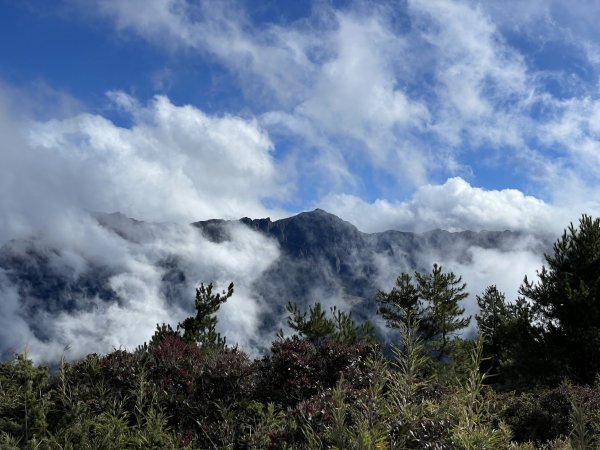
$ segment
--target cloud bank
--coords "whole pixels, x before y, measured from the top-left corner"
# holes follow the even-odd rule
[[[187,223],[194,219],[262,214],[267,210],[262,204],[263,198],[285,190],[278,180],[270,139],[254,121],[231,116],[211,117],[191,106],[175,106],[166,98],[158,97],[145,107],[121,93],[110,93],[110,98],[130,115],[132,126],[121,127],[103,117],[86,113],[39,122],[27,117],[11,117],[8,100],[0,102],[0,129],[5,131],[0,163],[0,240],[10,258],[22,263],[31,285],[16,287],[9,272],[0,270],[0,287],[3,353],[20,350],[28,342],[32,358],[55,360],[68,345],[70,358],[93,351],[104,352],[123,346],[131,348],[150,338],[157,323],[175,323],[191,313],[195,286],[201,282],[215,282],[221,289],[233,280],[236,284],[236,297],[223,308],[221,325],[232,342],[251,348],[256,344],[258,318],[263,306],[250,290],[251,283],[278,257],[277,245],[246,229],[232,230],[232,241],[218,246],[206,240]],[[44,297],[44,293],[34,291],[38,265],[75,286],[83,280],[103,279],[114,297],[110,302],[96,291],[81,292],[65,286],[60,298]],[[142,219],[159,222],[155,225],[135,222],[119,215],[100,221],[94,211],[126,211]],[[176,293],[164,292],[166,278],[175,264],[182,279]],[[69,310],[54,310],[52,302],[71,306]]]
[[[11,258],[23,258],[26,269],[21,268],[20,292],[9,280],[10,273],[0,270],[0,315],[3,319],[1,352],[6,356],[13,351],[20,351],[25,344],[29,345],[31,357],[38,360],[55,361],[68,346],[68,357],[79,357],[91,352],[103,353],[115,348],[133,348],[151,338],[157,323],[169,323],[173,325],[193,313],[194,288],[199,281],[214,282],[221,290],[233,279],[236,283],[236,295],[220,311],[220,330],[227,335],[229,342],[250,349],[265,345],[258,332],[260,314],[264,306],[250,289],[252,282],[278,257],[278,248],[274,243],[246,229],[233,229],[231,242],[221,245],[210,243],[190,226],[134,224],[127,219],[120,224],[119,232],[90,220],[80,223],[80,232],[85,235],[85,244],[68,241],[54,243],[62,247],[49,247],[45,240],[27,244],[25,254],[12,247],[10,254]],[[31,275],[33,255],[41,255],[40,271],[74,287],[65,289],[52,283],[47,297],[28,289],[27,280],[36,277]],[[110,292],[109,299],[91,289],[83,292],[72,288],[82,285],[99,284]],[[122,238],[127,230],[145,234],[144,238],[137,241]],[[47,286],[47,282],[31,286]]]
[[[254,346],[257,317],[270,308],[251,292],[250,285],[278,256],[276,245],[246,230],[233,231],[231,243],[216,247],[185,224],[202,218],[281,217],[317,205],[355,224],[363,231],[404,230],[515,230],[553,237],[582,213],[600,214],[600,92],[600,42],[590,2],[574,2],[568,9],[560,1],[508,2],[412,0],[400,6],[395,2],[349,2],[344,8],[317,1],[303,16],[290,20],[257,20],[249,3],[172,0],[102,0],[91,3],[67,0],[77,13],[68,19],[99,26],[124,46],[131,36],[174,57],[185,53],[219,67],[235,80],[240,106],[234,111],[207,112],[198,106],[177,103],[167,93],[142,99],[115,88],[107,94],[107,110],[95,110],[59,91],[45,97],[4,86],[0,89],[0,245],[21,238],[34,240],[19,252],[38,251],[56,271],[75,279],[102,265],[109,268],[104,278],[118,300],[107,303],[99,296],[73,296],[74,311],[48,313],[31,306],[4,270],[0,272],[0,338],[16,351],[26,341],[36,344],[36,355],[54,357],[70,344],[73,355],[138,344],[149,337],[156,322],[175,322],[189,313],[190,305],[168,299],[192,298],[194,285],[200,281],[237,282],[237,295],[223,310],[221,325],[231,341]],[[531,276],[542,260],[527,243],[503,253],[473,247],[466,261],[451,255],[423,255],[423,267],[437,260],[464,276],[474,294],[494,281],[511,296],[525,272]],[[127,221],[102,227],[92,213],[120,211],[131,217],[163,225],[138,226]],[[177,82],[178,74],[166,67],[154,80],[161,92]],[[380,275],[384,284],[406,268],[383,260]],[[176,293],[165,292],[163,278],[185,276]],[[554,54],[564,55],[564,65],[557,68]]]
[[[460,177],[450,179],[441,185],[424,185],[417,190],[410,200],[403,202],[391,202],[384,199],[369,203],[355,196],[349,195],[332,195],[323,199],[320,204],[325,209],[355,224],[361,230],[367,232],[376,232],[391,229],[420,232],[436,229],[442,229],[450,231],[479,230],[500,231],[504,230],[525,231],[541,235],[558,233],[563,229],[563,225],[572,211],[564,211],[532,196],[527,196],[515,189],[489,190],[473,187]]]

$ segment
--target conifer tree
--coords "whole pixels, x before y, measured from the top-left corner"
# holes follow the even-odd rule
[[[318,345],[329,339],[346,344],[355,344],[359,339],[368,340],[372,340],[373,328],[369,321],[365,321],[362,326],[357,326],[349,313],[343,311],[334,306],[330,308],[330,316],[329,318],[325,310],[319,302],[309,306],[308,311],[301,311],[298,305],[290,301],[286,307],[289,314],[288,321],[288,325],[301,336],[306,338],[313,343]]]
[[[396,280],[395,285],[390,292],[377,291],[377,300],[379,304],[378,312],[386,321],[389,328],[401,328],[402,325],[407,325],[423,315],[423,304],[419,294],[419,289],[414,284],[411,276],[406,273],[402,273]]]
[[[317,344],[330,337],[335,333],[335,323],[327,317],[326,312],[320,303],[316,303],[310,306],[308,311],[301,311],[297,303],[289,302],[286,307],[289,314],[288,320],[288,324],[293,330],[313,343]]]
[[[507,332],[513,319],[510,309],[506,302],[505,294],[499,291],[495,284],[487,287],[481,295],[477,295],[476,299],[479,309],[479,314],[475,315],[480,333],[483,339],[483,350],[484,356],[490,358],[488,367],[494,374],[498,371],[502,357],[502,353],[506,348],[510,339]]]
[[[479,314],[476,315],[476,320],[480,330],[484,337],[484,341],[491,341],[500,328],[508,313],[508,309],[506,303],[505,294],[499,291],[495,284],[487,287],[481,296],[477,294],[476,299],[479,309]]]
[[[470,317],[463,317],[465,309],[459,306],[459,302],[468,297],[469,293],[465,292],[466,284],[462,282],[462,277],[458,277],[452,272],[444,273],[441,266],[434,264],[431,273],[424,275],[417,272],[415,273],[421,297],[427,306],[425,311],[424,324],[427,331],[427,338],[435,343],[434,347],[439,353],[439,359],[447,353],[449,340],[456,331],[467,327],[470,321]]]
[[[222,304],[226,302],[234,293],[234,286],[231,282],[226,291],[225,290],[220,293],[213,293],[213,285],[211,282],[207,287],[202,283],[196,290],[196,297],[195,301],[196,315],[187,318],[177,326],[177,331],[183,331],[182,337],[185,342],[196,343],[202,346],[224,346],[226,341],[216,330],[217,318],[215,315]]]
[[[559,366],[566,370],[566,374],[578,381],[591,383],[600,371],[600,218],[593,219],[587,215],[580,217],[578,229],[572,223],[554,245],[553,254],[545,255],[546,265],[537,274],[539,279],[536,283],[530,282],[526,276],[519,293],[531,303],[531,307],[537,329],[542,337],[540,352],[547,351],[548,361],[559,362]]]
[[[180,338],[187,343],[195,343],[202,347],[213,347],[221,348],[225,347],[226,342],[226,338],[221,336],[216,330],[216,326],[218,321],[216,315],[221,305],[227,301],[234,293],[234,285],[232,281],[227,289],[219,293],[213,293],[214,286],[211,282],[207,287],[202,283],[196,290],[195,304],[196,314],[185,319],[177,325],[176,330],[169,324],[158,324],[154,334],[148,343],[144,343],[139,349],[146,350],[150,347],[155,347],[168,336]]]
[[[420,335],[436,349],[440,358],[447,354],[449,341],[457,331],[469,325],[470,318],[463,317],[465,311],[458,303],[467,297],[466,284],[452,272],[447,273],[443,272],[442,267],[434,264],[430,274],[422,274],[416,271],[414,281],[409,274],[403,273],[397,278],[395,287],[388,293],[379,291],[377,298],[380,305],[378,311],[387,322],[389,327],[401,329],[417,320]]]

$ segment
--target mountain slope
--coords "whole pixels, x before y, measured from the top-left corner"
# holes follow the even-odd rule
[[[368,234],[327,212],[318,209],[280,220],[242,218],[237,221],[213,220],[197,222],[191,226],[148,223],[130,219],[119,213],[94,215],[96,229],[76,245],[58,244],[41,236],[7,242],[0,249],[0,309],[10,329],[13,323],[21,323],[19,330],[6,332],[6,343],[35,338],[41,342],[64,341],[68,344],[83,332],[102,349],[105,342],[127,345],[110,336],[112,326],[134,343],[137,335],[128,334],[112,322],[129,313],[139,322],[147,321],[150,327],[162,320],[173,322],[193,307],[194,286],[201,282],[235,282],[237,293],[233,300],[238,306],[223,313],[240,317],[223,317],[223,326],[244,335],[245,341],[258,346],[267,345],[274,330],[285,323],[285,304],[291,300],[304,305],[316,301],[348,308],[365,319],[375,313],[374,297],[378,289],[389,289],[400,271],[429,271],[433,262],[471,268],[480,252],[493,252],[493,257],[502,258],[517,250],[540,254],[549,247],[546,241],[509,231],[451,232],[436,230],[419,234],[397,231]],[[0,355],[15,349],[4,342]],[[69,334],[60,328],[74,324]],[[155,313],[154,318],[143,318],[150,313]],[[93,321],[82,326],[78,321]]]
[[[368,317],[375,313],[374,297],[378,289],[387,289],[401,271],[429,271],[433,262],[447,261],[449,257],[464,264],[470,264],[472,248],[492,249],[502,252],[509,252],[529,237],[525,234],[511,231],[450,232],[442,230],[435,230],[424,233],[393,231],[369,234],[360,232],[355,226],[325,211],[318,209],[280,220],[242,218],[238,222],[277,241],[282,251],[281,256],[254,284],[254,289],[274,309],[267,314],[278,316],[282,311],[284,305],[289,299],[305,305],[313,301],[328,301],[333,298],[338,302],[346,302],[359,316]],[[228,240],[227,227],[236,222],[211,220],[193,223],[209,239],[219,243]],[[547,245],[542,241],[532,240],[528,245],[531,251],[543,253]],[[265,324],[270,318],[264,317]]]

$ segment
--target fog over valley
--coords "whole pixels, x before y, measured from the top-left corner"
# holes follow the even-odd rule
[[[285,305],[291,300],[305,306],[317,301],[327,306],[336,305],[362,319],[367,318],[379,326],[379,332],[385,334],[383,323],[375,314],[374,298],[378,289],[389,290],[400,272],[429,271],[434,261],[464,277],[471,295],[465,302],[466,314],[476,314],[474,297],[491,284],[495,284],[511,298],[516,298],[517,289],[526,273],[530,278],[541,265],[543,252],[551,246],[548,237],[521,232],[449,232],[438,230],[417,234],[406,232],[362,233],[352,225],[320,209],[281,220],[210,221],[187,224],[141,222],[117,213],[82,214],[79,221],[70,223],[70,237],[44,229],[37,234],[8,241],[0,250],[2,355],[6,357],[28,345],[31,356],[37,360],[56,360],[65,352],[70,359],[92,352],[105,353],[115,348],[134,348],[149,339],[158,323],[174,324],[193,313],[195,288],[200,282],[213,283],[221,290],[232,280],[235,284],[235,296],[219,310],[219,330],[229,342],[254,355],[267,352],[278,328],[287,329]]]

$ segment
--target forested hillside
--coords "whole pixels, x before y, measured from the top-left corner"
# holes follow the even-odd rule
[[[33,364],[26,351],[0,364],[0,447],[38,449],[211,448],[334,449],[583,449],[600,447],[600,219],[583,216],[577,226],[571,225],[556,242],[535,280],[525,278],[516,299],[510,299],[493,284],[478,295],[479,313],[468,317],[461,305],[468,288],[460,276],[436,264],[427,270],[399,274],[393,289],[376,293],[377,311],[399,338],[390,346],[376,340],[371,323],[353,318],[350,312],[317,302],[307,307],[291,302],[286,306],[290,333],[280,332],[267,355],[253,360],[218,333],[216,314],[222,304],[235,300],[234,283],[221,291],[211,284],[196,288],[195,314],[177,324],[160,324],[147,342],[133,351],[120,349],[104,355],[90,354],[78,361],[57,361],[51,369]],[[479,335],[473,340],[466,339],[461,331],[476,322]]]

